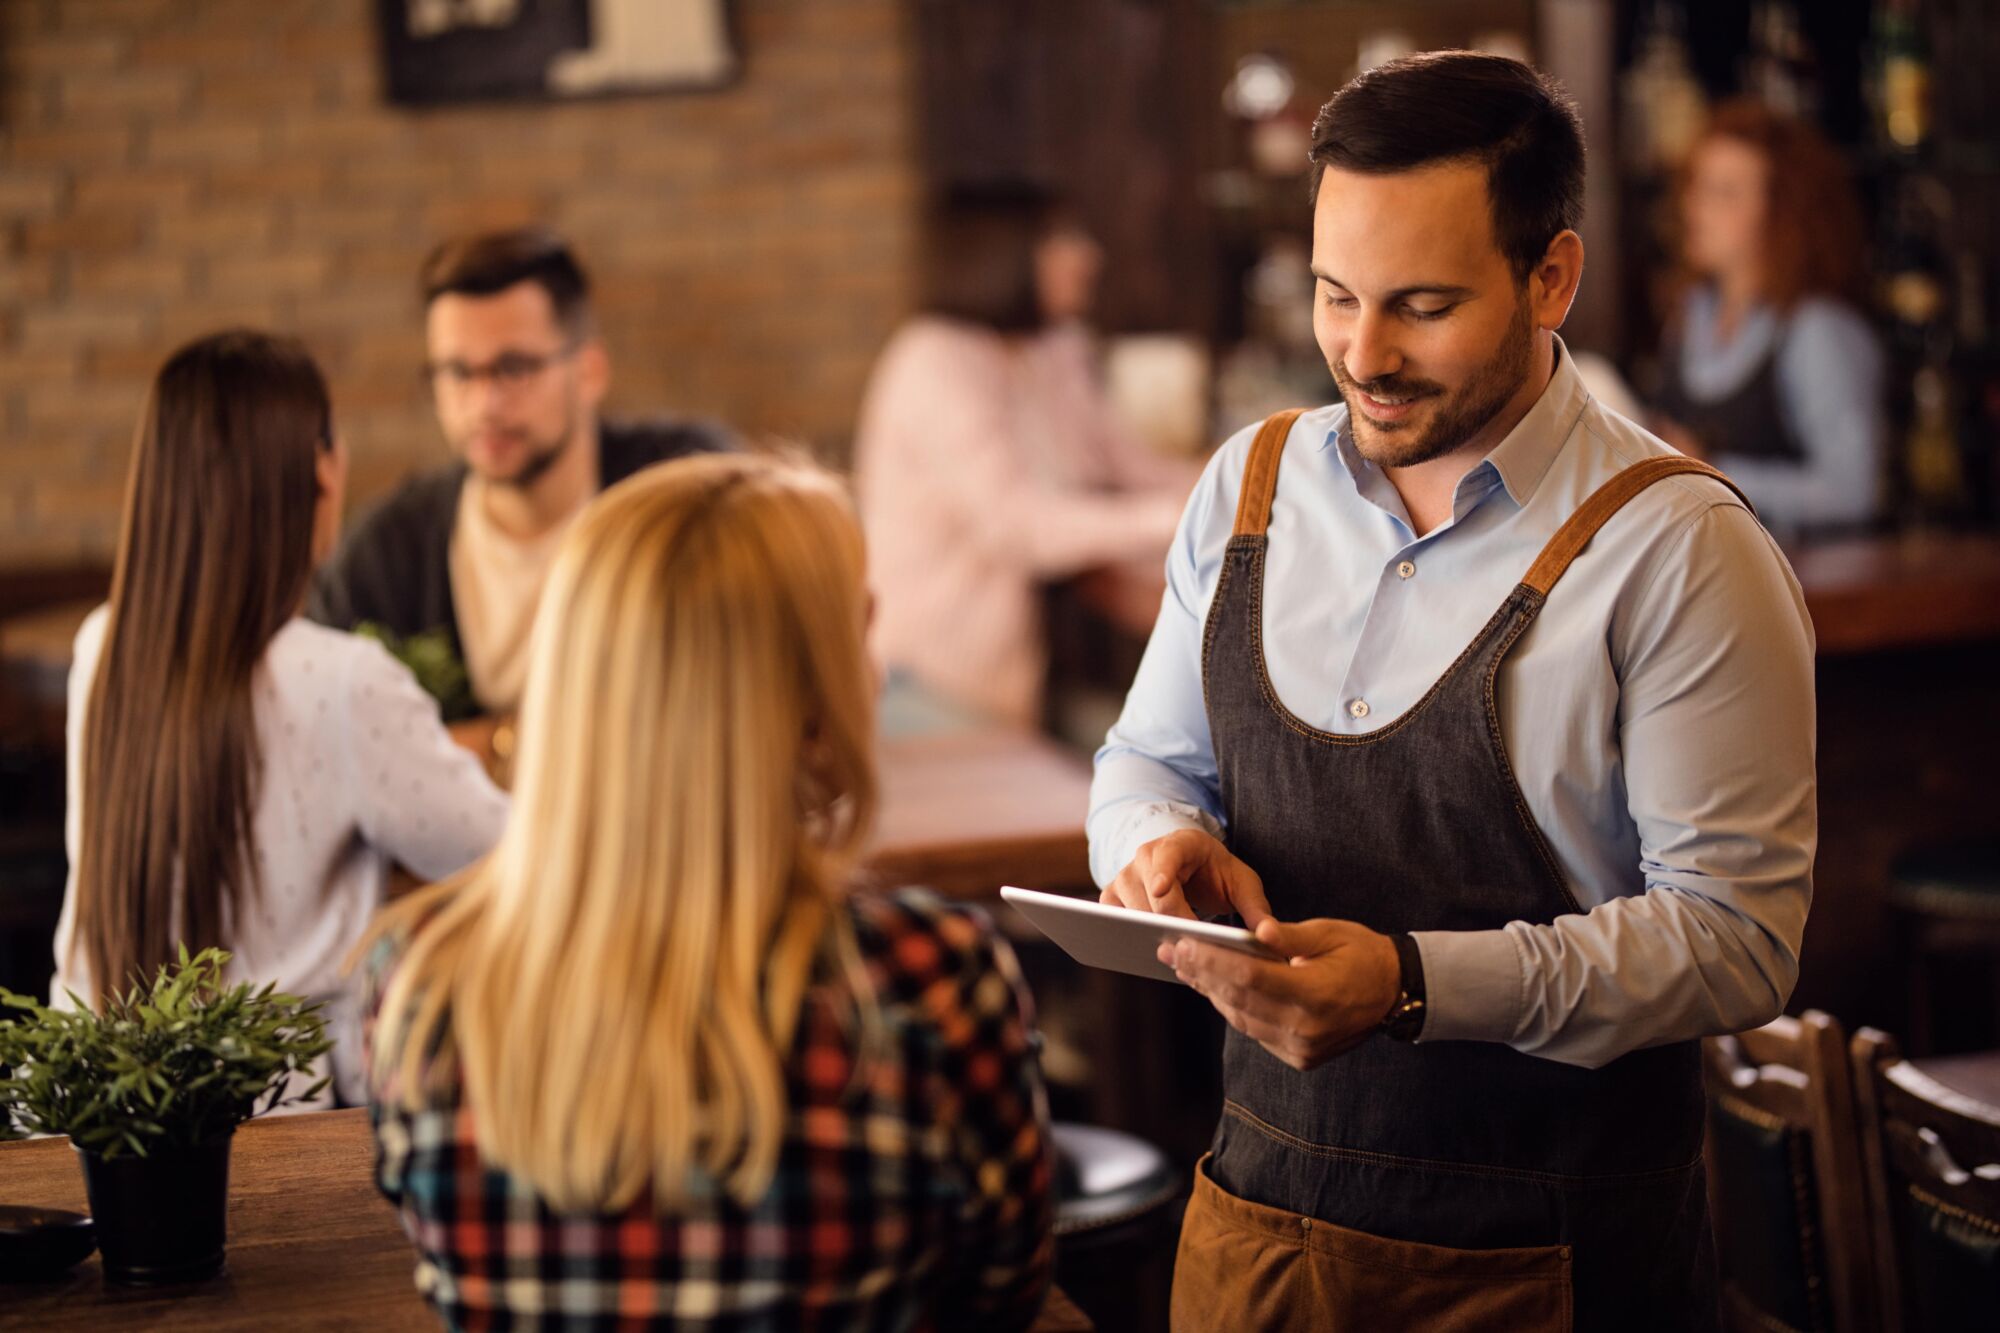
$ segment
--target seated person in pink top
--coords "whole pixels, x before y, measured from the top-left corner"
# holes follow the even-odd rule
[[[1016,188],[950,196],[934,207],[928,229],[926,310],[893,336],[875,368],[862,409],[856,443],[858,490],[870,545],[870,580],[878,599],[878,643],[891,671],[962,707],[1005,721],[1031,725],[1039,720],[1046,654],[1041,617],[1040,585],[1104,563],[1164,556],[1193,474],[1148,450],[1114,421],[1082,322],[1091,306],[1102,255],[1098,246],[1049,196]]]

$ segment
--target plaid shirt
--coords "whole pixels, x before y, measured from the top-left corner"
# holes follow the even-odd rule
[[[1053,1264],[1050,1143],[1044,1094],[1032,1045],[1030,1000],[1011,951],[975,909],[948,906],[926,893],[854,899],[851,910],[864,962],[881,1007],[887,1057],[869,1061],[856,1080],[854,1040],[844,1031],[836,991],[823,979],[808,992],[788,1070],[790,1118],[774,1181],[764,1197],[746,1209],[708,1181],[685,1209],[663,1217],[644,1199],[619,1215],[559,1215],[525,1183],[480,1160],[472,1112],[452,1090],[415,1113],[379,1103],[373,1111],[379,1150],[377,1180],[418,1248],[417,1286],[450,1327],[656,1328],[718,1330],[1024,1328],[1039,1313]],[[370,970],[376,996],[396,950],[389,941]]]

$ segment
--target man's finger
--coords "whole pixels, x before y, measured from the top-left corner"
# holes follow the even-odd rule
[[[1280,1058],[1289,1060],[1283,1051],[1288,1045],[1287,1035],[1283,1027],[1251,1011],[1230,1004],[1225,1000],[1210,996],[1210,1002],[1232,1027],[1271,1051]]]
[[[1100,899],[1107,904],[1139,910],[1149,910],[1140,876],[1139,859],[1135,858],[1133,862],[1127,865],[1106,888]]]
[[[1196,915],[1186,899],[1184,887],[1189,877],[1200,865],[1199,857],[1191,854],[1190,839],[1170,835],[1154,845],[1149,867],[1145,873],[1146,907],[1157,913],[1193,919]]]
[[[1187,901],[1183,886],[1185,878],[1181,872],[1182,858],[1156,852],[1144,872],[1142,900],[1134,906],[1154,913],[1192,919],[1195,914]]]
[[[1175,943],[1175,966],[1177,973],[1205,994],[1227,994],[1237,1006],[1255,1011],[1268,1020],[1275,1020],[1298,1004],[1305,990],[1302,980],[1287,963],[1259,960],[1229,949],[1185,939]]]
[[[1328,919],[1315,919],[1288,923],[1268,918],[1252,927],[1259,941],[1282,957],[1289,959],[1316,957],[1333,951],[1341,941],[1342,933],[1335,922]]]
[[[1255,930],[1265,921],[1272,919],[1272,912],[1259,878],[1247,866],[1240,863],[1225,887],[1232,906],[1248,928]]]

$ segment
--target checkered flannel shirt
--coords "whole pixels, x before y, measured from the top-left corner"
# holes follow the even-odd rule
[[[861,953],[881,1006],[887,1057],[867,1060],[857,1079],[855,1046],[833,987],[823,978],[809,991],[788,1069],[790,1118],[774,1182],[754,1207],[741,1207],[703,1176],[692,1204],[663,1217],[644,1199],[618,1215],[558,1214],[524,1183],[480,1159],[472,1112],[454,1091],[437,1093],[415,1114],[392,1105],[394,1089],[372,1110],[378,1144],[377,1180],[418,1249],[417,1287],[450,1327],[723,1330],[1024,1328],[1042,1306],[1052,1267],[1052,1171],[1045,1099],[1031,1039],[1032,1005],[1012,953],[976,910],[948,905],[925,893],[856,898],[851,909]],[[371,1010],[399,946],[386,940],[370,967]]]

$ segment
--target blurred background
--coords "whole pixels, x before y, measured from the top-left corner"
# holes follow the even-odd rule
[[[564,94],[533,87],[565,36],[549,15],[588,16],[585,0],[5,0],[0,9],[0,390],[7,450],[0,466],[0,561],[11,567],[106,560],[114,540],[122,464],[146,380],[172,344],[230,321],[300,332],[326,367],[354,453],[354,507],[443,454],[424,388],[414,268],[436,241],[464,231],[536,220],[564,232],[599,279],[599,313],[618,364],[613,405],[704,414],[844,457],[872,358],[916,300],[921,200],[936,188],[1027,179],[1062,192],[1106,250],[1097,322],[1108,333],[1184,336],[1201,358],[1138,355],[1129,374],[1206,375],[1198,397],[1219,419],[1154,421],[1163,440],[1190,449],[1276,404],[1323,400],[1330,391],[1305,321],[1305,151],[1312,112],[1357,68],[1410,50],[1465,44],[1531,57],[1563,79],[1582,104],[1591,140],[1590,274],[1566,335],[1572,347],[1605,353],[1643,385],[1654,373],[1670,244],[1669,181],[1711,101],[1746,91],[1817,122],[1845,151],[1873,224],[1869,260],[1883,328],[1899,335],[1898,400],[1923,363],[1949,367],[1945,410],[1962,460],[1957,485],[1899,498],[1906,517],[1991,517],[1995,393],[1992,320],[2000,197],[1989,78],[1997,34],[1965,0],[1703,0],[1423,0],[1392,5],[1316,0],[1021,0],[986,6],[923,0],[714,0],[719,48],[691,75],[672,66]],[[428,21],[431,40],[489,38],[427,57],[488,72],[485,81],[431,79],[409,33]],[[515,82],[491,76],[508,23],[529,29]]]
[[[1882,350],[1879,506],[1829,540],[1785,531],[1821,636],[1823,844],[1799,1000],[1942,1047],[1997,1045],[2000,789],[1990,774],[1999,737],[2000,541],[1995,536],[2000,427],[2000,105],[2000,26],[1979,0],[1009,0],[630,0],[0,0],[0,796],[0,983],[38,989],[62,881],[60,731],[69,634],[107,584],[129,445],[149,377],[186,337],[239,322],[299,333],[325,366],[353,463],[349,518],[410,473],[448,460],[426,387],[417,265],[437,242],[463,232],[538,222],[564,233],[595,277],[597,314],[615,362],[612,410],[699,415],[849,463],[872,365],[921,300],[927,201],[953,192],[1033,184],[1102,249],[1095,308],[1104,390],[1125,428],[1159,456],[1192,459],[1266,411],[1334,396],[1310,328],[1306,152],[1315,109],[1356,71],[1413,50],[1470,45],[1537,61],[1579,99],[1590,141],[1586,280],[1565,336],[1612,400],[1640,415],[1662,390],[1680,293],[1680,182],[1712,106],[1743,95],[1812,126],[1837,150],[1867,234],[1849,247],[1857,311]],[[1074,750],[1103,734],[1159,599],[1154,578],[1098,570],[1048,583],[1046,732]],[[1150,1090],[1134,1083],[1101,1119],[1144,1122]],[[1155,1137],[1206,1133],[1202,1117],[1182,1117]]]

